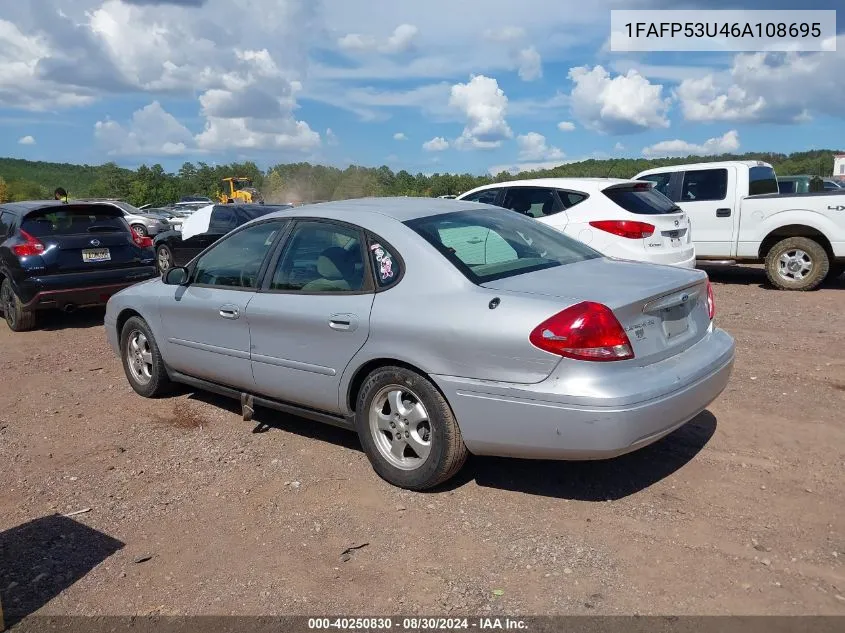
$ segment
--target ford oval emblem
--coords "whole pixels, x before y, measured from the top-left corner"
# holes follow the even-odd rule
[[[94,239],[90,241],[90,244],[93,246],[100,246],[100,241],[96,239]]]

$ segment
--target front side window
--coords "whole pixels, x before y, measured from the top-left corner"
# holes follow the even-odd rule
[[[670,184],[673,173],[671,172],[667,172],[663,173],[653,174],[640,177],[639,180],[653,182],[654,184],[654,189],[668,197],[670,194]]]
[[[360,232],[353,228],[326,222],[303,222],[297,226],[291,234],[271,281],[270,290],[312,293],[329,292],[359,292],[365,289],[365,266]]]
[[[506,211],[464,211],[416,219],[405,223],[426,240],[473,282],[478,284],[552,267],[564,265],[600,257],[596,251],[556,230],[525,216]]]
[[[252,289],[257,288],[259,273],[264,260],[268,254],[275,238],[282,227],[282,222],[271,221],[258,224],[244,229],[219,242],[214,246],[197,261],[193,274],[193,283],[200,285],[219,286],[244,289]]]
[[[494,205],[498,196],[500,189],[495,188],[493,189],[486,189],[466,196],[463,200],[481,203]]]
[[[10,234],[13,217],[10,213],[6,212],[0,212],[0,238],[5,238]]]
[[[726,169],[708,169],[708,170],[685,171],[680,201],[685,202],[725,200],[727,192],[727,181],[728,177]]]
[[[552,215],[562,210],[556,198],[554,190],[548,188],[530,187],[514,187],[508,189],[502,205],[505,208],[510,209],[531,217],[536,218]]]

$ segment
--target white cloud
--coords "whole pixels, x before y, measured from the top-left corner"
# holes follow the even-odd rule
[[[409,138],[402,132],[398,132],[393,135],[393,139],[397,141],[405,141]]]
[[[472,76],[468,83],[454,85],[451,90],[450,106],[462,112],[466,118],[467,123],[461,135],[454,143],[460,149],[490,149],[499,147],[504,139],[512,138],[513,134],[506,120],[508,99],[504,92],[500,89],[496,80],[482,75]]]
[[[684,117],[688,120],[699,122],[723,121],[793,123],[807,120],[814,114],[823,114],[839,118],[845,116],[842,104],[845,91],[842,81],[837,80],[845,61],[845,34],[836,38],[836,51],[809,53],[743,53],[735,56],[731,68],[725,73],[710,73],[703,77],[684,79],[676,90]]]
[[[204,131],[196,136],[197,147],[204,150],[249,149],[256,150],[271,149],[291,151],[307,151],[315,149],[321,144],[320,135],[311,129],[307,123],[290,118],[275,120],[261,120],[242,118],[224,118],[208,117]]]
[[[326,141],[328,145],[335,146],[339,145],[339,140],[337,136],[331,128],[327,128],[325,134]]]
[[[519,160],[528,162],[549,161],[563,158],[564,154],[559,148],[548,145],[545,136],[535,132],[530,132],[526,134],[518,136],[516,140],[519,148]]]
[[[348,52],[365,52],[376,51],[386,54],[396,54],[406,52],[414,48],[414,43],[420,30],[412,24],[401,24],[394,29],[391,35],[381,42],[373,36],[356,33],[350,33],[339,38],[337,42],[339,48]]]
[[[573,114],[586,128],[603,133],[616,134],[631,133],[647,129],[670,127],[667,115],[671,99],[663,97],[663,86],[651,83],[634,69],[625,74],[613,77],[599,64],[590,70],[587,66],[571,68],[568,75],[575,85],[571,94],[571,106]]]
[[[184,154],[195,143],[191,132],[162,108],[159,102],[155,101],[149,105],[135,112],[127,127],[111,120],[99,121],[95,124],[94,136],[103,149],[111,156],[168,156]]]
[[[622,152],[626,150],[626,149],[625,145],[620,142],[617,142],[614,146],[614,151],[618,152]]]
[[[563,121],[557,124],[557,128],[561,131],[567,132],[575,130],[576,127],[574,123],[569,121]]]
[[[525,37],[526,33],[524,28],[520,27],[509,26],[496,29],[487,29],[484,33],[485,38],[493,42],[506,43],[517,41]]]
[[[740,148],[739,136],[737,130],[730,130],[720,137],[711,138],[700,144],[690,143],[679,139],[663,141],[644,148],[641,153],[647,157],[664,157],[698,155],[714,155],[734,152]]]
[[[422,146],[425,151],[434,152],[439,152],[444,151],[449,148],[449,142],[445,138],[441,137],[436,137],[422,144]]]
[[[35,145],[36,141],[34,137],[30,135],[28,135],[23,137],[18,140],[18,144],[23,145]]]
[[[542,60],[540,55],[534,46],[529,47],[521,50],[518,54],[518,74],[521,79],[528,82],[536,80],[542,77]]]

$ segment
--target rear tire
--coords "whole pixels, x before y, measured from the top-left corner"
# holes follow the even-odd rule
[[[156,252],[156,264],[160,274],[164,275],[173,265],[173,257],[172,252],[167,245],[160,245]]]
[[[172,387],[165,365],[153,335],[146,321],[139,317],[132,317],[126,323],[120,333],[120,342],[121,358],[126,376],[133,389],[140,395],[147,398],[154,398],[168,393]]]
[[[806,291],[816,289],[827,276],[830,265],[828,254],[820,244],[812,239],[803,237],[792,237],[780,241],[771,248],[765,259],[765,266],[768,279],[777,289],[786,290]]]
[[[15,293],[8,278],[3,280],[0,286],[0,308],[3,312],[5,320],[11,331],[18,332],[28,331],[34,329],[36,322],[36,314],[32,311],[25,310],[19,298]]]
[[[393,485],[410,490],[421,491],[437,486],[454,476],[465,463],[468,453],[455,417],[447,401],[428,379],[403,367],[389,366],[375,369],[365,380],[359,393],[356,405],[355,426],[364,450],[377,474]]]

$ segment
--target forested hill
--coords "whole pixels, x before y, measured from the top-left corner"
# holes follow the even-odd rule
[[[144,204],[163,205],[177,200],[183,195],[213,195],[221,178],[228,176],[250,176],[271,202],[295,201],[300,202],[387,195],[434,196],[450,194],[456,195],[482,184],[522,177],[630,177],[642,170],[658,166],[719,160],[761,160],[773,164],[779,175],[809,174],[826,176],[832,174],[834,150],[815,150],[790,154],[762,153],[728,154],[703,158],[695,156],[666,159],[626,158],[582,161],[560,165],[552,169],[518,174],[502,173],[495,177],[466,174],[412,174],[404,170],[396,172],[385,166],[374,168],[351,166],[345,169],[306,163],[279,164],[264,171],[251,162],[212,166],[204,163],[186,163],[175,173],[167,173],[160,165],[142,166],[136,170],[122,168],[113,163],[96,166],[27,161],[0,157],[0,201],[49,198],[56,187],[65,187],[72,197],[120,197],[139,205]]]

